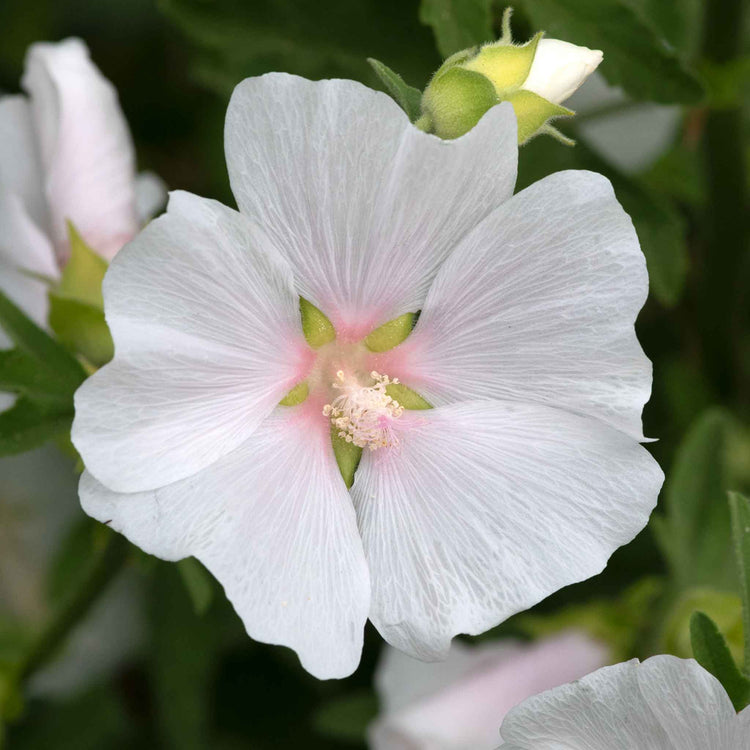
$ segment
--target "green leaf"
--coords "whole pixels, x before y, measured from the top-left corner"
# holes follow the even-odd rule
[[[435,34],[438,49],[443,57],[447,57],[462,49],[492,40],[494,36],[492,27],[491,0],[421,0],[419,17],[422,22],[432,27]]]
[[[0,325],[15,344],[18,349],[37,361],[38,365],[54,375],[57,382],[56,393],[71,395],[85,378],[86,374],[79,362],[54,340],[33,322],[0,291]]]
[[[39,399],[56,398],[63,398],[67,395],[64,390],[60,391],[60,385],[54,373],[40,366],[37,360],[19,349],[0,350],[0,391],[11,392]]]
[[[9,409],[0,414],[0,456],[10,455],[24,452],[37,447],[50,440],[64,436],[69,432],[73,417],[72,403],[62,404],[55,402],[33,401],[23,396]]]
[[[407,313],[382,325],[373,331],[365,338],[364,343],[370,351],[377,352],[383,352],[391,349],[402,343],[409,335],[413,329],[417,319],[417,314],[413,313]]]
[[[731,418],[719,409],[711,409],[697,420],[679,447],[664,492],[665,516],[653,519],[653,529],[679,587],[707,585],[733,591],[735,578],[732,568],[732,551],[728,541],[730,537],[730,515],[726,500],[727,484],[726,445],[731,424]]]
[[[727,692],[735,708],[739,712],[750,703],[750,680],[741,673],[733,659],[726,643],[716,624],[706,615],[701,612],[695,612],[692,617],[690,625],[692,646],[695,659],[719,680]]]
[[[246,77],[280,70],[314,79],[343,77],[364,81],[374,81],[376,77],[366,60],[366,56],[387,61],[408,80],[425,82],[439,63],[431,32],[419,22],[412,3],[405,3],[401,0],[327,0],[325,7],[325,22],[321,24],[321,7],[306,0],[210,0],[159,0],[158,7],[194,44],[198,53],[192,60],[193,73],[205,85],[224,95],[230,94],[234,86]]]
[[[669,103],[698,104],[704,95],[702,85],[693,73],[687,69],[676,53],[625,0],[522,0],[521,5],[536,28],[546,30],[548,38],[556,38],[575,44],[603,50],[605,57],[600,69],[610,83],[621,86],[635,99]]]
[[[102,366],[111,360],[114,353],[114,346],[111,335],[101,308],[83,301],[50,293],[49,324],[61,342],[72,351],[79,353],[94,366]]]
[[[333,427],[331,433],[332,446],[339,470],[348,489],[352,487],[355,473],[361,459],[362,452],[362,448],[355,445],[338,436],[338,435]]]
[[[213,589],[211,576],[196,558],[189,557],[179,561],[177,566],[192,601],[194,610],[197,615],[201,615],[205,613],[210,605],[213,597]]]
[[[690,658],[692,654],[690,623],[693,613],[697,611],[703,612],[715,622],[724,635],[733,658],[740,662],[743,655],[743,635],[742,608],[740,598],[734,593],[723,592],[707,587],[695,587],[682,592],[675,600],[671,600],[669,609],[665,613],[657,650],[661,653],[670,653],[682,658]]]
[[[387,91],[401,107],[405,111],[411,122],[415,122],[420,117],[422,92],[418,89],[406,84],[401,76],[376,59],[368,57],[367,61],[385,87]]]
[[[729,492],[729,500],[732,530],[732,537],[740,585],[744,627],[744,669],[750,676],[750,499],[736,492]]]
[[[360,690],[331,701],[318,710],[314,718],[314,727],[321,734],[347,742],[361,742],[365,736],[367,727],[376,716],[378,712],[378,703],[374,694],[368,690]]]
[[[76,300],[103,310],[102,283],[108,265],[106,261],[87,245],[72,223],[68,221],[68,233],[71,255],[65,266],[58,286],[55,291],[58,296]]]
[[[312,348],[316,349],[336,339],[336,332],[330,320],[319,309],[303,298],[300,298],[300,304],[301,320],[303,332],[308,343]]]

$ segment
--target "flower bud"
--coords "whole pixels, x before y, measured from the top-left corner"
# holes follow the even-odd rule
[[[537,94],[551,102],[560,104],[574,93],[594,71],[602,61],[603,55],[601,51],[577,46],[564,41],[552,39],[541,39],[538,44],[531,68],[522,88]]]
[[[602,60],[602,52],[552,39],[544,39],[542,31],[524,45],[513,44],[510,32],[510,8],[503,18],[503,36],[496,42],[459,52],[447,59],[434,76],[424,93],[422,101],[423,116],[418,125],[443,138],[456,138],[470,130],[490,107],[502,101],[510,101],[514,108],[518,123],[518,139],[521,144],[540,132],[551,134],[566,142],[572,143],[549,124],[553,118],[575,114],[560,104],[580,87]]]

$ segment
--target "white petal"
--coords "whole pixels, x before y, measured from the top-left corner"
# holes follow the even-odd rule
[[[749,750],[750,736],[741,733],[742,718],[736,716],[725,692],[713,677],[691,660],[682,660],[672,656],[656,656],[640,664],[637,660],[601,669],[577,682],[560,687],[529,699],[508,714],[500,730],[506,743],[501,747],[516,750],[557,750],[570,747],[579,750],[600,750],[605,747],[629,750]]]
[[[155,220],[115,258],[104,280],[105,311],[115,344],[115,359],[88,379],[77,393],[73,440],[91,474],[109,487],[120,492],[134,492],[161,486],[193,474],[242,443],[296,382],[304,377],[311,353],[302,336],[297,298],[289,268],[276,255],[265,252],[267,244],[242,215],[217,203],[184,193],[174,193],[166,214]]]
[[[351,81],[309,81],[283,73],[244,80],[235,90],[228,109],[225,136],[228,170],[239,209],[263,226],[294,267],[300,293],[324,311],[339,329],[351,329],[356,335],[403,313],[419,309],[436,270],[461,237],[493,209],[509,198],[515,182],[517,155],[515,118],[509,105],[492,108],[477,126],[462,138],[447,142],[417,130],[391,98]]]
[[[537,94],[554,103],[560,104],[573,94],[594,71],[603,60],[603,52],[579,46],[560,40],[543,38],[538,44],[529,74],[522,88]]]
[[[423,412],[407,412],[396,423],[402,431],[398,448],[364,453],[352,490],[373,582],[373,602],[370,618],[389,644],[425,660],[444,658],[454,634],[476,634],[533,605],[560,588],[599,573],[614,550],[631,540],[646,524],[664,476],[653,458],[637,442],[599,422],[540,405],[490,401],[462,403]]]
[[[531,695],[581,677],[606,663],[606,648],[579,633],[567,632],[530,645],[490,643],[470,648],[454,642],[446,663],[458,661],[466,665],[462,674],[458,674],[447,683],[443,684],[444,663],[429,664],[418,662],[392,649],[390,659],[403,662],[399,677],[408,686],[415,678],[427,684],[430,674],[434,677],[431,693],[399,710],[386,712],[371,730],[372,750],[392,750],[397,747],[444,750],[495,750],[499,741],[499,728],[507,711]],[[454,652],[460,645],[459,656],[454,656]]]
[[[48,220],[41,165],[28,100],[23,96],[15,95],[0,98],[0,188],[19,196],[25,210],[36,225],[45,231],[48,227]]]
[[[343,677],[352,672],[359,661],[369,601],[368,574],[351,502],[333,457],[328,430],[316,419],[311,427],[296,409],[281,408],[237,449],[195,476],[149,493],[126,495],[111,492],[85,473],[79,490],[84,511],[121,532],[149,553],[172,560],[194,554],[218,578],[253,639],[293,647],[306,669],[319,678]]]
[[[458,400],[494,398],[545,403],[601,419],[637,438],[642,435],[641,410],[651,391],[651,365],[635,337],[634,322],[649,289],[646,267],[632,223],[617,202],[609,182],[599,175],[580,171],[558,172],[523,191],[495,212],[467,237],[438,273],[414,332],[402,345],[387,355],[379,370],[397,377],[436,404]]]
[[[145,171],[138,174],[136,182],[136,195],[137,213],[140,224],[145,224],[164,210],[169,196],[165,182],[155,173],[149,171]]]
[[[739,741],[739,722],[732,704],[725,690],[716,678],[693,660],[683,660],[668,656],[657,656],[645,661],[638,670],[638,681],[643,699],[668,735],[674,747],[699,749],[714,748],[718,750],[742,750]],[[745,750],[750,747],[750,737],[744,736]]]
[[[32,45],[27,56],[23,85],[30,95],[46,178],[45,188],[51,215],[53,236],[58,250],[64,257],[67,245],[66,220],[71,220],[92,247],[109,260],[139,229],[136,213],[134,151],[129,131],[114,87],[91,62],[87,48],[79,39],[69,39],[58,43],[40,43]]]
[[[36,226],[28,214],[19,195],[8,193],[0,186],[0,289],[34,321],[43,328],[47,328],[48,300],[48,285],[38,277],[56,279],[59,273],[53,249],[45,234]],[[9,347],[10,340],[0,327],[0,349]]]

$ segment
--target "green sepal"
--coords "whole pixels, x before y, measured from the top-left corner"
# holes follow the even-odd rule
[[[83,301],[59,295],[51,292],[49,296],[49,324],[61,342],[74,352],[80,353],[92,364],[98,367],[104,365],[112,359],[114,352],[114,346],[111,335],[101,308]]]
[[[309,394],[309,387],[306,381],[302,381],[293,387],[279,403],[280,406],[295,406],[303,403]]]
[[[401,383],[391,383],[386,388],[387,395],[391,397],[407,410],[424,410],[433,408],[432,405],[417,393]]]
[[[69,220],[67,224],[70,249],[70,257],[64,268],[60,281],[55,291],[58,296],[72,299],[103,309],[102,282],[108,266],[107,262],[88,245]]]
[[[352,488],[355,473],[361,459],[363,449],[350,442],[348,442],[337,434],[335,426],[331,428],[331,440],[334,453],[339,470],[347,488]]]
[[[695,612],[690,621],[691,640],[694,656],[697,662],[717,678],[726,691],[735,709],[739,712],[750,703],[750,679],[741,673],[732,656],[724,638],[716,625],[708,616],[701,612]]]
[[[335,328],[329,319],[320,310],[305,299],[300,296],[300,309],[302,326],[304,335],[309,345],[314,349],[320,348],[322,346],[335,340],[336,336]]]
[[[422,101],[423,110],[430,116],[434,133],[444,139],[458,138],[473,128],[487,111],[499,101],[493,83],[482,74],[459,67],[452,67],[434,78],[425,91]]]
[[[420,116],[422,91],[406,84],[402,77],[377,59],[367,57],[367,61],[392,97],[406,113],[410,121],[415,122]]]
[[[527,43],[523,45],[515,45],[500,41],[484,45],[476,56],[463,64],[464,69],[475,71],[483,75],[491,81],[500,99],[507,99],[509,94],[520,88],[527,79],[532,66],[538,44],[545,32],[539,32]]]
[[[377,352],[383,352],[391,349],[402,343],[409,335],[413,329],[417,319],[417,313],[407,313],[386,323],[377,328],[373,331],[364,339],[364,343],[370,351]]]
[[[507,100],[512,103],[518,123],[518,143],[523,144],[536,134],[547,124],[550,119],[565,116],[571,116],[575,113],[566,107],[553,103],[530,91],[521,89],[508,96]]]
[[[444,61],[433,76],[432,80],[433,80],[444,73],[451,68],[461,65],[475,56],[478,52],[480,48],[479,46],[473,46],[454,53],[444,60]]]

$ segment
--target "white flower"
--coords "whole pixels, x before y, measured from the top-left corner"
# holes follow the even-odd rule
[[[419,662],[393,649],[386,648],[377,669],[375,681],[381,704],[381,714],[368,731],[371,750],[495,750],[499,741],[499,726],[509,710],[530,696],[588,674],[607,663],[607,648],[581,633],[570,631],[533,644],[524,644],[508,640],[483,644],[473,647],[457,642],[453,644],[445,662],[433,664]]]
[[[27,94],[0,97],[0,288],[40,325],[46,326],[48,307],[46,280],[56,281],[69,255],[66,221],[71,220],[88,244],[107,259],[111,259],[121,246],[135,235],[145,217],[138,215],[134,153],[128,127],[118,102],[116,91],[91,62],[86,46],[75,38],[56,43],[34,43],[28,51],[22,84]],[[144,186],[153,198],[156,178],[146,176]],[[10,343],[0,329],[0,348]],[[145,207],[150,211],[158,207],[161,198]]]
[[[692,660],[684,660],[671,656],[655,656],[641,663],[635,660],[602,669],[578,681],[532,697],[510,712],[502,724],[503,750],[560,750],[564,748],[601,750],[750,750],[750,707],[737,715],[726,692],[717,679]]]
[[[556,104],[560,104],[573,94],[595,70],[604,58],[601,51],[578,46],[561,40],[542,38],[537,45],[530,71],[521,88],[532,92]]]
[[[115,343],[116,357],[78,390],[73,439],[87,466],[80,489],[84,509],[153,554],[173,561],[194,554],[220,579],[252,638],[293,647],[308,670],[320,677],[342,677],[357,667],[367,615],[389,643],[421,659],[444,659],[455,633],[479,633],[564,586],[600,572],[611,553],[645,526],[664,475],[642,445],[640,412],[650,390],[650,365],[635,337],[633,322],[647,294],[647,272],[633,227],[604,178],[587,172],[558,173],[512,197],[517,158],[515,120],[510,104],[495,106],[466,137],[448,143],[415,129],[392,99],[348,80],[312,82],[280,73],[245,80],[233,93],[226,122],[227,164],[240,212],[184,192],[173,193],[166,215],[154,221],[114,259],[104,283],[105,310]],[[397,348],[375,353],[362,341],[373,329],[406,313],[423,311],[412,334]],[[332,421],[365,448],[350,492],[346,489],[331,447]],[[336,328],[336,340],[312,350],[301,333],[299,295],[323,311]],[[402,411],[379,392],[385,378],[398,379],[437,408]],[[302,380],[310,395],[298,406],[276,406]]]

